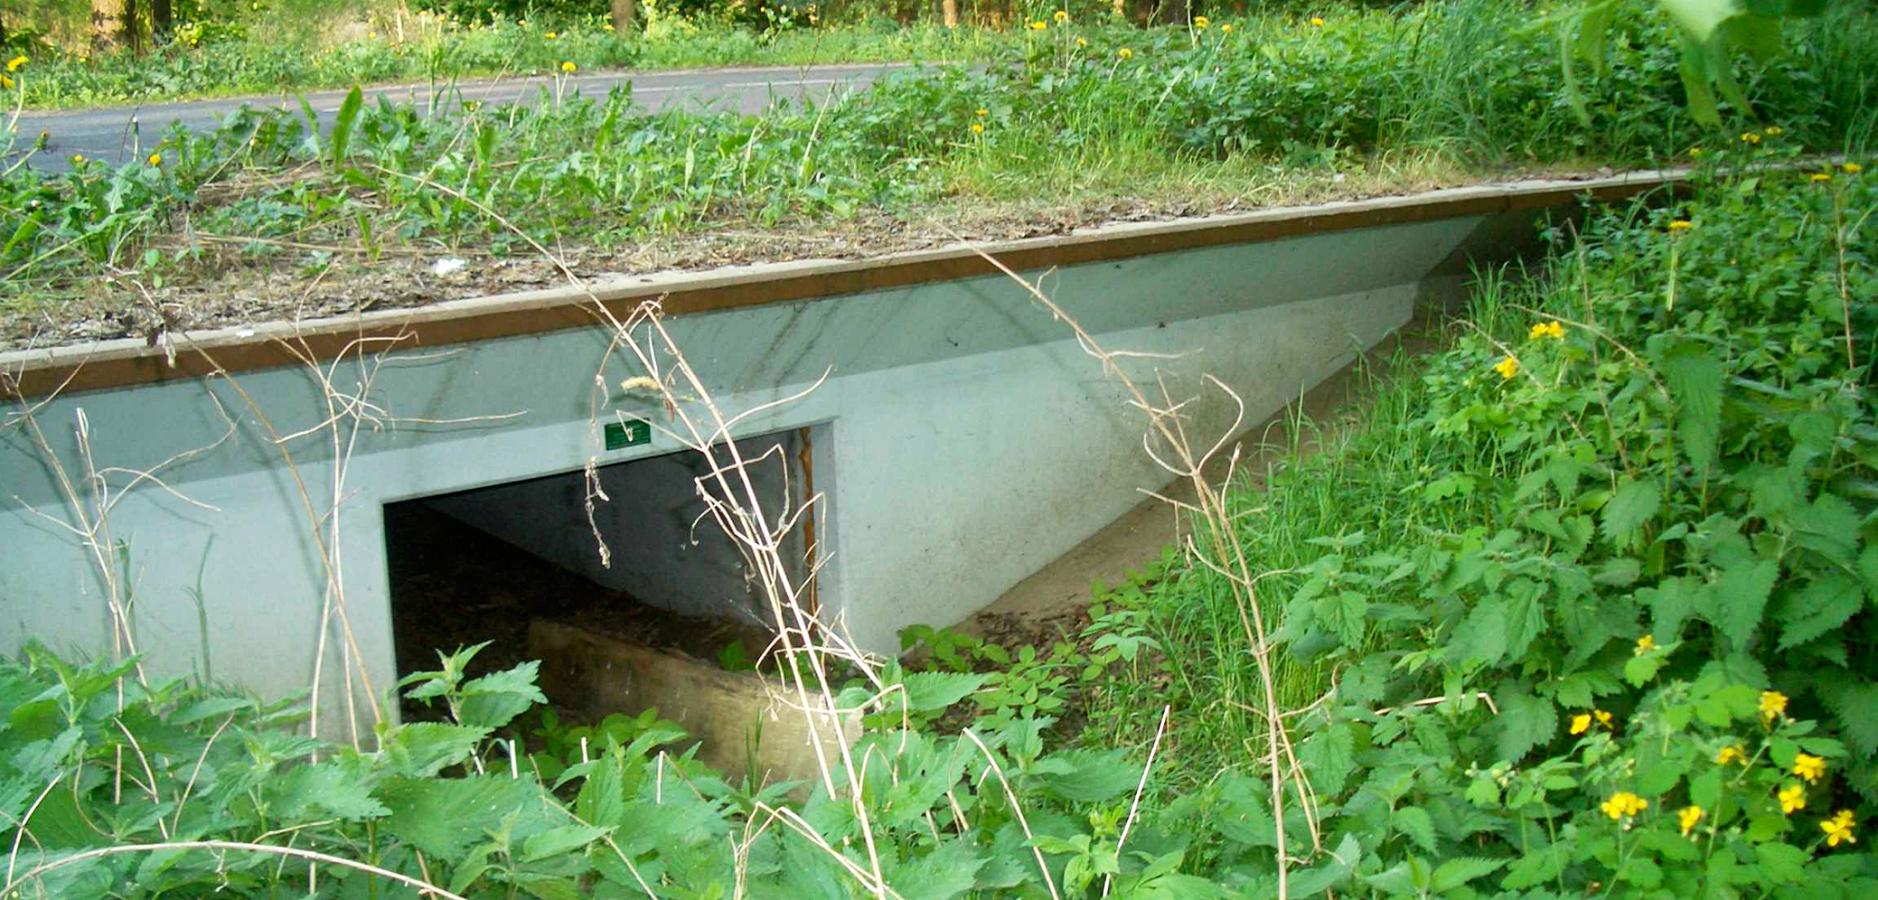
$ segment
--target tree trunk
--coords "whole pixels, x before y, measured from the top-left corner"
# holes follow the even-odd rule
[[[635,27],[636,0],[611,0],[610,19],[616,33],[625,34]]]
[[[91,0],[91,49],[94,54],[118,50],[124,46],[127,40],[126,27],[128,20],[129,0]]]
[[[158,43],[167,40],[173,27],[173,0],[151,0],[150,14],[151,34]]]
[[[958,7],[957,0],[942,0],[943,26],[949,29],[958,27]]]

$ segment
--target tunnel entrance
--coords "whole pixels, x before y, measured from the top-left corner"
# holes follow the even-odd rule
[[[762,587],[732,540],[707,512],[694,483],[708,472],[703,454],[689,450],[599,466],[592,486],[585,472],[576,471],[385,504],[384,519],[396,663],[400,675],[438,668],[438,653],[488,641],[471,666],[472,677],[542,657],[544,685],[552,702],[576,710],[634,712],[632,698],[573,696],[563,661],[550,658],[566,641],[542,640],[541,635],[574,632],[732,671],[749,668],[771,642],[770,614]],[[811,429],[797,429],[737,441],[765,514],[773,521],[814,495]],[[783,555],[797,584],[805,584],[816,517],[805,514],[785,538]],[[406,718],[434,718],[438,711],[405,705]]]

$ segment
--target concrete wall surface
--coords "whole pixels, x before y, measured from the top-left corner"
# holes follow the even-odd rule
[[[65,652],[110,653],[113,629],[97,558],[114,557],[140,649],[156,672],[204,671],[275,695],[319,686],[322,721],[334,724],[394,683],[382,513],[384,503],[579,471],[590,458],[608,464],[679,450],[666,435],[624,450],[603,450],[597,419],[625,415],[670,422],[657,404],[597,388],[640,374],[597,327],[350,358],[321,365],[56,397],[33,416],[54,456],[18,421],[0,431],[0,652],[35,638]],[[982,277],[861,294],[676,316],[667,325],[721,406],[733,412],[754,409],[828,376],[807,398],[755,414],[738,429],[746,437],[814,427],[816,487],[829,496],[820,539],[828,562],[819,584],[822,609],[866,647],[890,652],[905,624],[956,622],[1091,534],[1168,480],[1142,453],[1143,418],[1068,333],[1008,278]],[[1421,283],[1483,223],[1474,216],[1142,256],[1043,273],[1042,286],[1108,348],[1151,354],[1122,362],[1138,378],[1163,378],[1177,397],[1202,393],[1198,375],[1210,372],[1240,394],[1248,428],[1406,321]],[[1215,435],[1230,422],[1233,405],[1215,391],[1188,410],[1193,434]],[[129,476],[169,460],[158,483]],[[78,502],[61,488],[58,463]]]

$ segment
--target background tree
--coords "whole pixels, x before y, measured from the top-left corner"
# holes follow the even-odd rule
[[[611,0],[610,15],[611,22],[616,32],[624,34],[634,27],[634,21],[636,10],[636,0]]]
[[[91,0],[91,48],[94,54],[118,50],[125,46],[132,24],[131,13],[133,0]]]

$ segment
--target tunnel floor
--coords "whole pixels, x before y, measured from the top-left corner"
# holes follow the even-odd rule
[[[771,639],[765,629],[742,621],[688,616],[650,606],[629,594],[603,587],[428,507],[421,500],[385,506],[385,528],[397,670],[400,675],[439,668],[438,653],[488,641],[469,667],[471,678],[526,662],[529,622],[542,617],[666,650],[677,651],[712,662],[739,656],[754,661]],[[405,702],[405,718],[436,718],[437,710]]]

